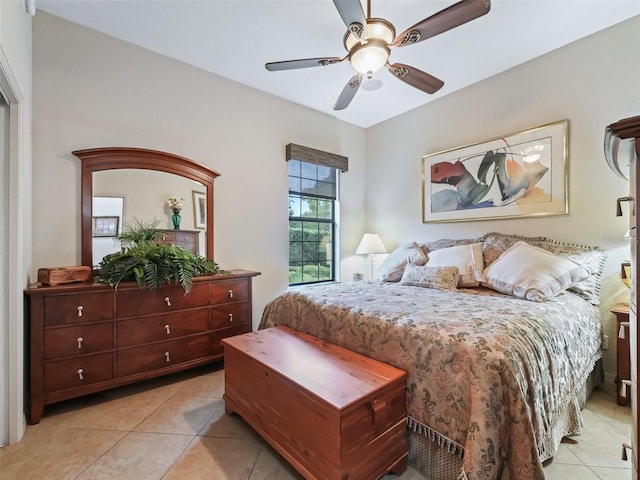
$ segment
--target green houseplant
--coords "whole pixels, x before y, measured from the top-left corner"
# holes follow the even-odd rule
[[[168,245],[156,243],[163,233],[157,229],[160,220],[155,219],[147,224],[137,219],[130,225],[126,225],[122,234],[115,239],[121,245],[121,251],[105,256],[99,265],[99,272],[95,279],[96,281],[106,283],[115,288],[123,281],[136,281],[139,288],[159,289],[163,284],[178,284],[182,286],[187,294],[191,290],[193,283],[193,278],[202,275],[213,275],[227,273],[223,270],[213,261],[176,245]]]

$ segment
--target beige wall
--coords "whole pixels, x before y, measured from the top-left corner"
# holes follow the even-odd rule
[[[258,323],[265,303],[288,287],[287,176],[285,145],[291,142],[343,155],[349,157],[349,171],[341,176],[342,251],[354,252],[364,229],[364,130],[319,113],[247,87],[44,13],[39,12],[34,21],[34,217],[33,269],[48,266],[75,265],[80,264],[80,161],[69,152],[78,149],[107,146],[128,146],[161,150],[187,157],[220,173],[215,182],[215,259],[224,269],[241,268],[261,271],[262,275],[254,279],[254,326]],[[345,258],[342,268],[343,275],[350,278],[352,265],[362,259]]]
[[[0,444],[17,442],[23,437],[25,420],[23,413],[24,340],[23,335],[23,290],[27,285],[31,262],[31,173],[32,67],[32,28],[31,17],[24,12],[22,0],[0,0],[0,87],[9,102],[9,153],[8,166],[3,165],[4,175],[0,175],[0,188],[8,188],[8,207],[3,209],[2,222],[0,226],[1,244],[5,244],[0,252],[0,273],[2,277],[2,300],[0,304],[0,362],[2,366],[0,372]]]
[[[603,135],[605,126],[620,119],[639,114],[640,102],[640,43],[636,40],[640,27],[640,16],[598,33],[371,128],[366,131],[367,168],[366,173],[366,229],[380,233],[388,249],[403,241],[474,236],[493,231],[526,235],[544,235],[557,240],[601,247],[609,252],[602,298],[606,333],[614,346],[616,336],[614,318],[609,311],[613,303],[628,298],[628,292],[618,280],[619,262],[628,257],[628,242],[622,239],[628,219],[615,217],[615,200],[628,192],[628,183],[615,176],[606,164],[603,153]],[[566,216],[441,224],[421,224],[421,159],[423,155],[496,137],[566,118],[570,120],[569,200],[570,214]],[[615,352],[610,349],[605,358],[605,372],[615,373]]]

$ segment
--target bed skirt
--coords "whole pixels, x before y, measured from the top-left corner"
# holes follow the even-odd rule
[[[409,418],[409,465],[422,475],[428,480],[465,480],[466,477],[463,472],[463,452],[459,446],[448,441],[437,434],[433,435],[427,427],[422,426]],[[580,411],[585,405],[587,400],[596,386],[604,382],[602,360],[598,359],[595,364],[594,368],[583,387],[574,400],[567,405],[563,412],[558,413],[556,432],[572,432],[582,428],[582,416]],[[541,462],[553,457],[548,451],[556,451],[564,434],[560,434],[558,438],[553,440],[553,446],[544,448],[545,452],[541,452]],[[503,477],[499,480],[510,480]],[[509,471],[505,467],[503,471]]]

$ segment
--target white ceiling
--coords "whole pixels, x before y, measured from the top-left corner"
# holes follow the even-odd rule
[[[266,62],[303,58],[331,56],[342,57],[346,54],[342,42],[346,28],[331,0],[199,0],[36,0],[36,8],[274,95],[325,113],[361,127],[368,127],[515,66],[595,32],[640,14],[640,0],[493,0],[491,10],[487,15],[418,44],[392,50],[390,61],[409,64],[436,76],[446,83],[436,95],[428,95],[394,78],[385,69],[375,74],[374,79],[383,83],[379,89],[367,91],[365,82],[348,108],[338,113],[332,110],[335,101],[354,71],[348,62],[322,67],[268,73],[264,66]],[[456,0],[372,0],[371,15],[391,21],[399,33],[421,20],[453,4]]]

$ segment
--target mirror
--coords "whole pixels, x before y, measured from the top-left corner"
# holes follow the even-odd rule
[[[136,218],[146,223],[158,217],[160,229],[173,229],[170,210],[167,201],[170,196],[177,196],[184,199],[180,231],[191,232],[199,238],[197,250],[200,254],[212,259],[214,231],[213,212],[213,180],[220,174],[186,158],[164,152],[137,148],[115,147],[82,150],[71,152],[82,160],[81,187],[81,231],[82,265],[95,266],[94,249],[104,248],[105,238],[116,232],[120,233],[123,227]],[[110,209],[115,208],[109,198],[122,198],[122,213]],[[96,201],[96,197],[101,197],[110,210],[104,215],[104,203]]]

